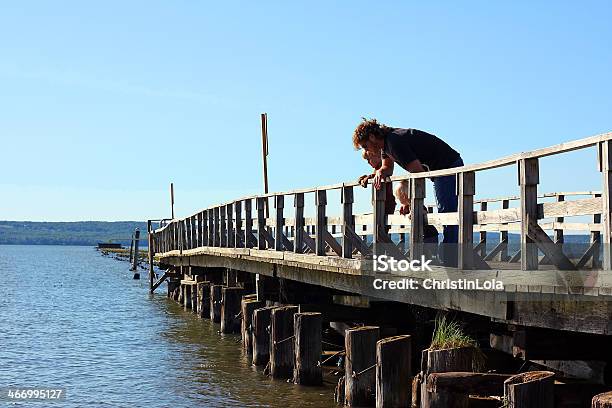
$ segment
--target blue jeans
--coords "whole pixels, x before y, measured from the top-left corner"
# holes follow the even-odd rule
[[[439,213],[456,212],[458,207],[458,198],[456,192],[456,179],[455,175],[437,177],[433,178],[435,196]],[[458,232],[458,226],[454,225],[448,226],[445,225],[443,231],[444,238],[443,238],[441,251],[444,264],[448,266],[454,266],[457,262],[456,256],[457,252]],[[451,164],[449,168],[464,166],[463,160],[459,157],[456,161]]]

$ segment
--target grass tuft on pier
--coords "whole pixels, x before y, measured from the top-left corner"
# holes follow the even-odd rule
[[[445,316],[438,316],[435,321],[435,329],[432,337],[432,341],[429,350],[439,350],[452,348],[471,347],[479,348],[476,340],[463,332],[463,330],[458,322],[450,320]]]

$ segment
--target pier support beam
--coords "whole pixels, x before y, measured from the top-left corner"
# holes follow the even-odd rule
[[[252,353],[253,349],[252,330],[252,326],[253,314],[255,310],[265,306],[265,303],[260,301],[254,300],[243,295],[241,309],[242,318],[241,323],[241,334],[243,347],[248,354]]]
[[[221,325],[220,329],[221,333],[238,333],[240,330],[240,322],[241,300],[242,296],[244,293],[244,289],[240,287],[223,287],[222,290],[221,319]]]
[[[221,323],[221,312],[222,290],[222,285],[211,285],[210,290],[210,316],[211,320],[215,323]]]
[[[192,289],[190,284],[182,284],[183,290],[183,305],[185,310],[190,309],[191,309],[192,301]]]
[[[408,385],[411,381],[411,336],[407,335],[401,335],[379,340],[376,345],[376,408],[408,407],[411,401],[410,388]]]
[[[275,307],[271,306],[254,310],[253,315],[253,320],[252,325],[253,329],[252,333],[253,349],[253,365],[258,366],[266,365],[270,359],[270,330],[271,314]]]
[[[293,372],[293,381],[295,384],[308,385],[320,385],[322,382],[322,370],[319,363],[321,358],[322,350],[322,314],[315,312],[295,313],[294,319],[295,357],[295,366]]]
[[[270,351],[270,373],[273,378],[291,378],[293,373],[294,363],[294,315],[300,309],[296,306],[282,306],[272,310],[270,340],[271,344]]]
[[[370,406],[374,405],[375,399],[375,380],[376,354],[376,344],[379,339],[379,327],[369,326],[365,326],[345,330],[345,348],[346,352],[345,369],[345,404],[348,406]]]

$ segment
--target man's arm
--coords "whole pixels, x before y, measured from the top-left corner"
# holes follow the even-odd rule
[[[405,168],[405,169],[411,173],[424,172],[428,171],[426,170],[418,159],[415,159],[407,164]]]

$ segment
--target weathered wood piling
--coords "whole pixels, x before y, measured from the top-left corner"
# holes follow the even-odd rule
[[[450,392],[440,393],[428,391],[427,383],[429,374],[433,373],[454,372],[469,372],[473,371],[476,349],[472,347],[455,348],[436,350],[426,350],[422,353],[423,357],[423,384],[421,385],[420,398],[422,408],[443,408],[447,407],[460,408],[467,408],[469,403],[469,397],[465,394],[457,394]]]
[[[345,330],[345,348],[346,352],[345,367],[345,404],[352,407],[371,406],[375,404],[375,391],[376,387],[375,383],[376,353],[376,344],[380,337],[380,333],[379,327],[369,326],[363,326]]]
[[[293,381],[295,384],[308,385],[318,385],[322,383],[322,370],[320,365],[320,361],[322,353],[322,314],[315,312],[294,313],[294,314],[295,364],[293,372]]]
[[[554,404],[554,373],[549,371],[536,371],[522,373],[511,377],[504,382],[504,399],[510,408],[553,408]]]
[[[244,289],[240,287],[222,287],[222,294],[220,328],[221,333],[239,333],[241,326],[241,301]]]
[[[295,357],[294,352],[294,314],[300,310],[297,306],[281,306],[272,310],[271,318],[270,347],[270,373],[273,378],[291,378],[293,374],[294,362]]]
[[[411,336],[407,335],[400,335],[379,340],[376,344],[376,408],[386,408],[405,407],[409,406],[411,399]]]
[[[605,392],[607,393],[602,393],[597,395],[593,397],[591,407],[594,408],[612,408],[612,392]]]
[[[241,321],[241,336],[243,347],[247,353],[252,353],[253,349],[252,331],[253,319],[253,315],[255,310],[265,306],[265,303],[260,301],[254,300],[246,296],[243,296],[241,307],[242,320]]]
[[[210,285],[210,316],[211,320],[215,323],[221,323],[221,312],[222,290],[222,285]]]
[[[271,317],[272,311],[277,307],[269,306],[257,309],[253,312],[253,329],[252,333],[253,349],[253,365],[258,366],[262,366],[268,364],[270,357],[270,333]]]
[[[198,315],[202,318],[210,318],[210,295],[211,291],[210,290],[211,284],[207,281],[203,282],[198,282],[197,286],[198,300]]]

